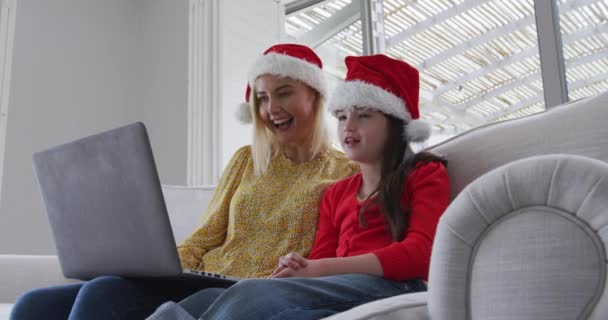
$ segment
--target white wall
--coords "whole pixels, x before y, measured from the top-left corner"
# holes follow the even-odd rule
[[[273,0],[221,0],[221,33],[222,59],[220,72],[222,79],[221,99],[222,103],[221,147],[222,151],[221,167],[225,166],[235,151],[243,145],[250,144],[253,130],[251,125],[242,125],[235,118],[234,114],[238,104],[244,102],[245,92],[247,81],[247,71],[256,58],[272,45],[280,42],[282,26],[280,20],[283,6]]]
[[[165,184],[186,185],[187,131],[188,56],[188,23],[189,11],[188,0],[138,0],[138,13],[141,17],[141,45],[137,54],[140,60],[138,78],[142,85],[141,102],[137,105],[141,108],[139,114],[140,118],[147,126],[161,182]]]
[[[134,113],[133,107],[140,90],[137,86],[133,86],[135,74],[130,71],[130,66],[137,61],[134,50],[130,43],[130,35],[136,30],[135,9],[131,1],[117,0],[96,1],[92,0],[19,0],[17,6],[12,76],[4,165],[3,192],[0,207],[0,253],[46,253],[55,251],[32,167],[31,154],[38,150],[131,121]]]
[[[5,152],[3,185],[0,206],[0,254],[53,254],[55,250],[31,161],[31,153],[77,138],[136,121],[142,121],[147,124],[162,184],[186,184],[188,39],[188,0],[19,0],[17,9],[12,78]],[[225,165],[237,148],[251,142],[251,126],[240,126],[233,116],[236,106],[244,97],[247,70],[254,59],[270,45],[279,42],[282,6],[275,0],[222,0],[220,25],[221,47],[221,129],[222,141],[221,166]]]
[[[135,121],[144,121],[148,126],[163,183],[185,184],[187,47],[188,1],[154,0],[19,0],[17,9],[12,78],[7,131],[2,196],[0,206],[0,253],[41,254],[55,251],[31,162],[31,153],[53,145]]]

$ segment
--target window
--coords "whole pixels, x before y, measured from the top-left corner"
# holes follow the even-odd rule
[[[490,122],[527,115],[544,110],[533,0],[454,1],[438,0],[419,1],[385,0],[384,4],[385,28],[388,55],[407,61],[418,67],[421,74],[421,113],[423,118],[434,126],[435,139],[430,144]]]
[[[533,0],[499,0],[483,1],[461,0],[429,0],[421,1],[399,0],[383,0],[383,7],[385,47],[387,55],[406,61],[419,69],[421,78],[420,110],[422,118],[433,126],[433,136],[427,144],[432,144],[486,123],[528,115],[544,110],[543,90],[536,30]],[[361,24],[359,20],[334,35],[315,48],[321,55],[328,67],[328,73],[338,78],[344,78],[343,56],[362,54]],[[309,34],[348,6],[361,7],[360,0],[351,1],[335,0],[312,6],[286,18],[286,32],[300,41],[304,27]]]
[[[575,1],[571,0],[558,0],[559,17],[568,92],[569,99],[574,100],[599,94],[608,90],[608,0]]]
[[[493,122],[525,116],[545,110],[544,92],[536,22],[557,23],[550,15],[535,16],[535,4],[546,6],[549,0],[428,0],[422,1],[400,0],[332,0],[328,1],[308,1],[311,5],[296,12],[287,11],[286,32],[297,41],[311,46],[320,54],[332,79],[337,80],[345,76],[344,56],[362,54],[364,44],[376,39],[365,39],[361,33],[362,1],[380,2],[383,21],[383,43],[387,55],[409,62],[418,68],[421,74],[421,94],[420,107],[422,118],[433,126],[433,136],[427,146],[478,126]],[[555,0],[560,12],[563,51],[570,100],[605,92],[608,87],[608,0]],[[316,41],[310,41],[310,35],[316,35]],[[561,52],[553,52],[554,56],[561,57]],[[307,1],[298,1],[300,6]]]
[[[351,55],[361,55],[363,39],[362,35],[359,5],[357,1],[343,0],[335,0],[308,7],[298,12],[288,15],[285,20],[286,33],[299,42],[313,47],[323,62],[323,68],[326,73],[330,94],[346,74],[345,57]],[[337,120],[332,117],[327,117],[328,126],[331,132],[333,145],[337,148],[341,149],[337,136]]]

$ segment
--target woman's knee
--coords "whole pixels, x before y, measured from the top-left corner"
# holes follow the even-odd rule
[[[117,293],[127,288],[128,286],[128,280],[119,277],[109,276],[102,276],[89,281],[85,283],[81,289],[79,294],[79,298],[83,297],[91,296],[95,296],[97,297],[109,294],[112,295]]]
[[[60,286],[45,288],[35,289],[27,292],[18,297],[15,304],[12,309],[10,319],[38,319],[42,318],[51,319],[65,319],[69,313],[76,297],[82,285],[80,284]]]
[[[41,302],[45,300],[43,299],[50,294],[48,293],[47,293],[45,289],[33,289],[22,294],[17,298],[14,307],[18,307],[24,305],[28,305],[35,306]]]
[[[128,279],[124,279],[119,277],[103,276],[89,281],[81,288],[75,301],[75,311],[80,312],[91,310],[102,306],[105,308],[123,303],[123,299],[128,300],[135,298],[139,298],[133,290],[131,285]]]
[[[11,319],[35,319],[34,313],[43,308],[45,298],[49,296],[41,289],[35,289],[24,293],[18,297],[11,311]]]
[[[86,288],[101,288],[101,289],[123,285],[129,281],[123,278],[114,276],[102,276],[93,279],[89,281],[84,284],[83,289]]]
[[[140,288],[135,281],[118,277],[103,276],[93,279],[84,285],[78,294],[74,307],[71,313],[75,319],[119,319],[144,318],[152,313],[159,304],[147,302],[145,298],[145,291]],[[131,316],[132,312],[137,313],[137,316]]]

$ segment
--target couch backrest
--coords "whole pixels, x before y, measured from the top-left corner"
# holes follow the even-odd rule
[[[204,219],[207,206],[211,198],[213,192],[214,186],[185,187],[179,186],[163,185],[162,188],[175,239],[178,244],[194,231]]]
[[[487,125],[467,132],[438,145],[429,148],[429,150],[445,156],[448,161],[448,170],[450,177],[451,198],[453,199],[464,187],[481,175],[495,168],[512,161],[536,155],[562,153],[580,155],[601,160],[608,162],[608,126],[605,121],[608,117],[608,92],[598,96],[581,100],[557,107],[544,112],[523,118]]]

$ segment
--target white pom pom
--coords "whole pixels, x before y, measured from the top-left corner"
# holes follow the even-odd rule
[[[404,133],[407,140],[411,142],[421,142],[427,140],[431,133],[431,127],[427,123],[420,120],[413,120],[405,125],[404,129]]]
[[[236,118],[243,124],[249,124],[253,122],[251,108],[249,104],[244,102],[244,103],[239,104],[235,113]]]

